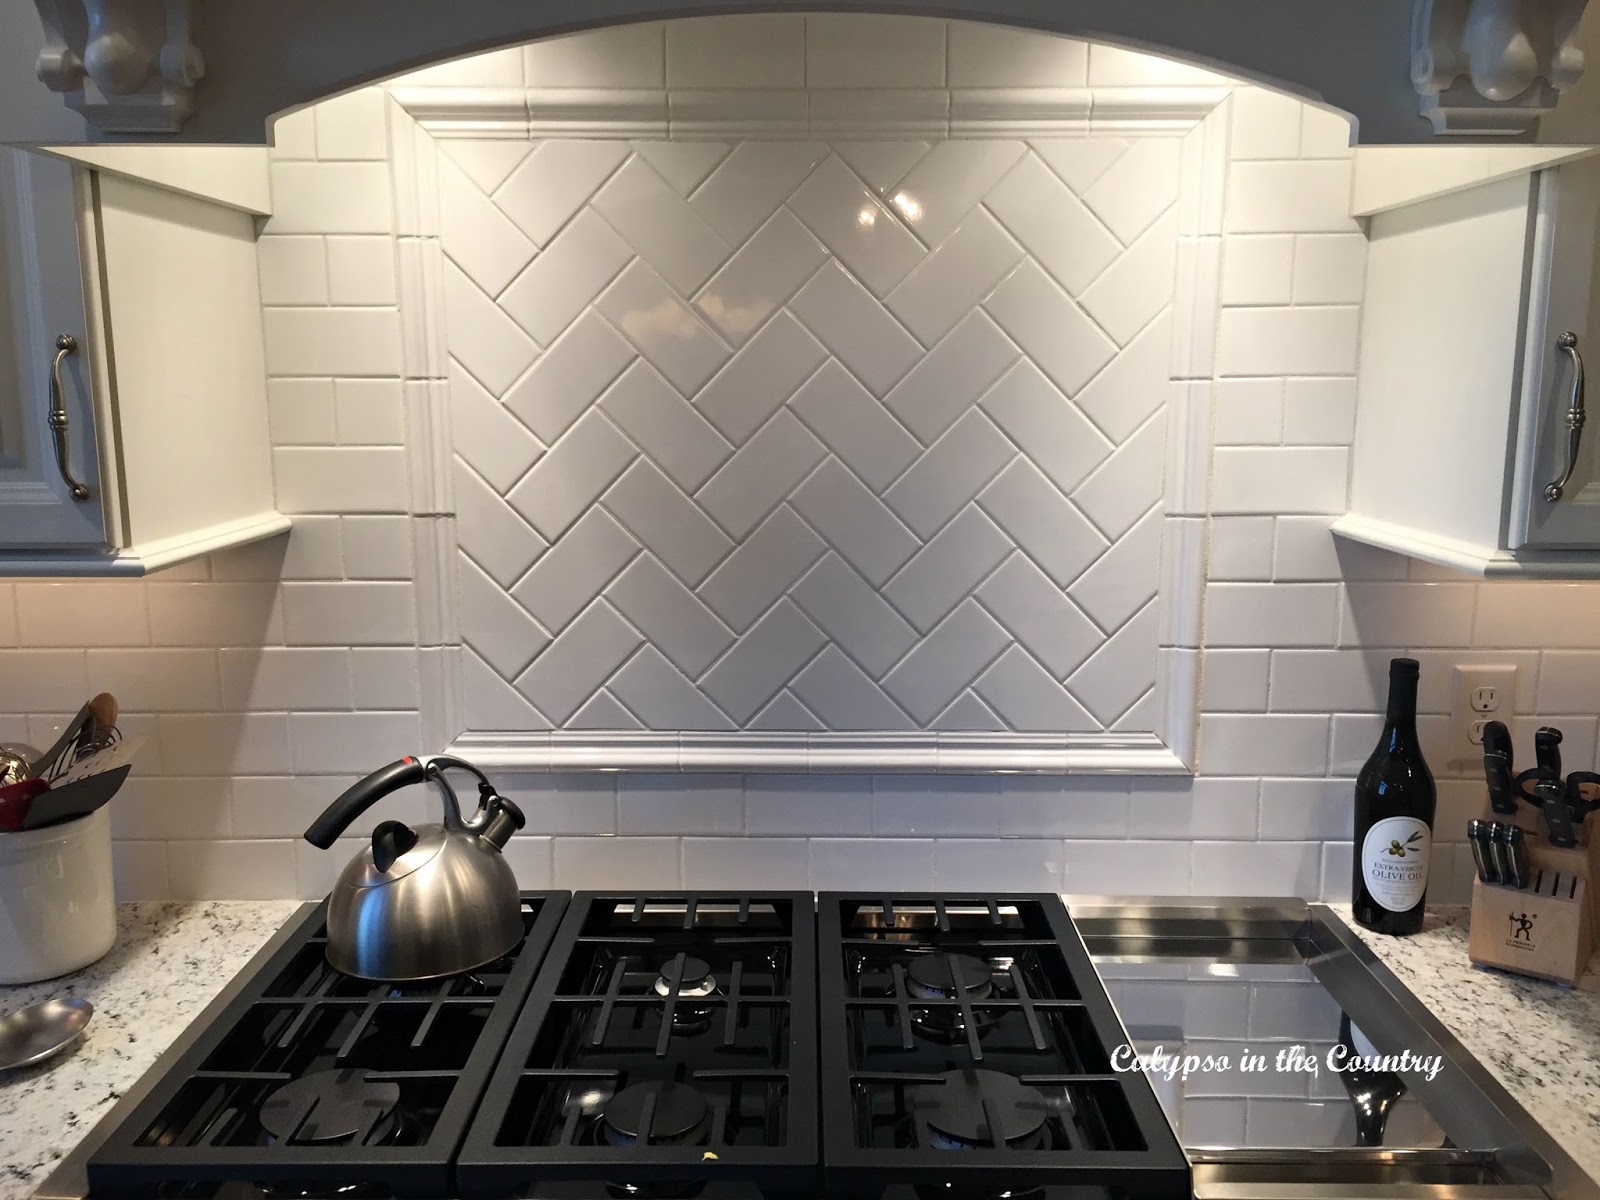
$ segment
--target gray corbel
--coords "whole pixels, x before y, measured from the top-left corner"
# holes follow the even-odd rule
[[[195,108],[194,89],[204,72],[203,57],[191,38],[192,15],[197,0],[35,0],[46,36],[35,67],[39,79],[50,89],[62,94],[68,106],[81,113],[92,128],[111,133],[170,133],[178,131]]]

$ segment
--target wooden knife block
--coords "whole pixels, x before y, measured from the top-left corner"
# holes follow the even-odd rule
[[[1522,807],[1513,819],[1485,810],[1484,820],[1515,823],[1524,829],[1532,883],[1524,890],[1474,880],[1468,950],[1472,962],[1571,985],[1582,976],[1595,948],[1596,930],[1600,923],[1600,837],[1590,837],[1587,827],[1578,831],[1580,844],[1573,848],[1551,847],[1542,830],[1535,809]]]

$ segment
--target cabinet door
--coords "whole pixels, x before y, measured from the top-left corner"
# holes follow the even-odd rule
[[[80,206],[71,166],[53,158],[0,147],[0,548],[86,548],[106,545],[89,355],[94,351],[88,340],[78,231]]]
[[[1519,419],[1514,430],[1513,490],[1508,545],[1513,549],[1575,549],[1600,547],[1600,412],[1594,411],[1595,398],[1578,396],[1586,366],[1590,392],[1596,384],[1595,371],[1600,369],[1600,257],[1596,223],[1600,216],[1600,158],[1591,157],[1542,172],[1530,257],[1528,315]],[[1584,421],[1574,428],[1575,403],[1581,399]]]

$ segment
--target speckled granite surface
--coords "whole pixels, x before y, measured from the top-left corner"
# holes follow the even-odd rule
[[[1390,969],[1591,1176],[1600,1181],[1600,956],[1576,987],[1568,988],[1513,974],[1474,966],[1467,957],[1468,910],[1452,909],[1429,913],[1423,932],[1405,939],[1375,934],[1356,926],[1345,906],[1339,913]]]
[[[141,903],[118,906],[118,939],[106,958],[78,973],[32,985],[0,986],[0,1012],[8,1012],[45,999],[75,995],[91,1000],[97,1010],[84,1036],[73,1048],[37,1067],[0,1073],[0,1200],[22,1200],[37,1186],[195,1016],[298,907],[298,902],[206,902],[198,903]]]

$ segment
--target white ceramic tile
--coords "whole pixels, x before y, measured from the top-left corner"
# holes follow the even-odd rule
[[[1213,472],[1213,506],[1218,513],[1342,513],[1346,506],[1348,449],[1337,447],[1253,448],[1220,447],[1215,453]]]
[[[698,589],[698,594],[732,629],[742,632],[824,553],[826,545],[788,505],[781,505],[717,567]]]
[[[766,774],[749,776],[745,784],[745,826],[747,835],[770,837],[774,835],[845,836],[868,835],[871,831],[872,781],[867,777],[847,776]]]
[[[833,141],[830,145],[856,175],[881,194],[902,178],[931,147],[929,142],[906,139],[889,140]]]
[[[1229,82],[1226,77],[1166,57],[1138,52],[1109,44],[1090,43],[1088,83],[1093,87],[1154,87],[1214,86]]]
[[[1087,83],[1088,44],[1079,40],[985,23],[960,21],[949,23],[949,87],[1082,87]]]
[[[1107,541],[1084,514],[1046,480],[1034,465],[1019,456],[978,495],[978,502],[1005,534],[1059,585],[1065,589],[1106,549]]]
[[[539,535],[473,471],[457,460],[454,489],[458,544],[479,566],[505,588],[513,584],[546,549],[549,544]]]
[[[1226,305],[1287,305],[1292,298],[1296,239],[1288,234],[1240,235],[1226,239],[1223,247],[1221,300]]]
[[[1104,635],[1031,560],[1021,554],[1014,554],[982,583],[975,594],[989,612],[1058,679],[1062,679],[1083,662],[1103,640]]]
[[[498,139],[488,140],[452,139],[440,140],[437,144],[441,159],[455,164],[486,196],[496,190],[533,149],[533,143]],[[437,172],[442,185],[447,170],[441,165]],[[517,81],[513,86],[520,86],[520,71]]]
[[[1319,306],[1298,308],[1224,308],[1218,334],[1218,370],[1227,375],[1349,375],[1355,373],[1360,309],[1353,306]]]
[[[1096,181],[1083,192],[1083,200],[1124,245],[1131,245],[1176,200],[1179,162],[1178,146],[1172,139],[1155,137],[1136,138],[1127,151],[1116,158]]]
[[[616,776],[601,774],[571,775],[539,774],[501,776],[495,781],[501,793],[516,802],[528,819],[526,831],[540,835],[581,834],[616,834]]]
[[[711,519],[649,462],[639,458],[603,496],[604,506],[686,584],[696,584],[732,549],[732,544],[718,529]]]
[[[1497,582],[1478,588],[1477,612],[1474,619],[1472,644],[1481,647],[1520,647],[1530,642],[1528,621],[1531,613],[1539,613],[1539,642],[1547,649],[1577,649],[1592,645],[1592,631],[1600,626],[1600,588],[1585,584]]]
[[[337,236],[327,239],[327,267],[330,299],[334,305],[357,306],[382,306],[396,304],[397,290],[394,245],[386,236]]]
[[[763,14],[681,19],[666,26],[666,83],[672,89],[751,87],[803,87],[805,83],[805,18],[799,15]]]
[[[793,215],[781,208],[712,276],[695,301],[696,306],[731,345],[741,344],[786,302],[827,258],[827,252]]]
[[[115,883],[115,897],[118,904],[146,900],[169,900],[171,896],[166,860],[166,846],[163,842],[118,840],[112,844],[112,860]]]
[[[554,884],[562,889],[671,888],[682,886],[679,841],[673,838],[659,837],[602,838],[558,837],[554,841]]]
[[[278,647],[258,647],[220,650],[222,708],[235,711],[324,710],[349,709],[352,705],[349,651],[341,648]]]
[[[634,150],[642,157],[681,195],[688,197],[734,149],[728,142],[640,141],[633,143]],[[715,220],[711,220],[712,225],[727,239],[729,235],[720,229]],[[741,143],[742,147],[761,143]]]
[[[339,439],[344,445],[402,445],[405,440],[405,417],[403,395],[400,381],[387,379],[340,379],[335,384],[335,408]]]
[[[631,250],[603,219],[589,210],[581,211],[504,292],[499,303],[512,318],[542,345],[550,345],[633,257]]]
[[[918,722],[929,722],[984,671],[1012,642],[1008,633],[978,602],[968,598],[928,633],[884,678],[884,687]],[[962,830],[946,829],[942,832],[956,832]]]
[[[1031,361],[1023,360],[1011,368],[980,400],[981,407],[1018,446],[1026,446],[1030,457],[1057,487],[1067,492],[1081,482],[1113,448],[1073,404],[1069,403]]]
[[[607,692],[646,728],[692,731],[730,731],[735,725],[651,643],[643,646],[606,683]]]
[[[642,261],[634,261],[603,291],[595,307],[681,392],[689,393],[702,386],[729,357],[730,351],[710,328]]]
[[[316,156],[314,106],[308,106],[294,111],[277,115],[267,128],[269,154],[273,161],[292,159],[314,160]]]
[[[502,495],[511,489],[544,454],[544,448],[505,407],[456,364],[450,365],[450,390],[452,434],[456,450],[467,463]],[[291,452],[279,451],[280,456]]]
[[[706,669],[734,641],[734,635],[711,610],[651,556],[641,555],[606,588],[607,600],[679,668],[693,679]],[[618,691],[625,703],[629,699],[625,692]]]
[[[844,731],[909,731],[918,727],[902,708],[897,704],[836,645],[828,645],[789,682],[786,690],[798,699],[830,729]]]
[[[810,887],[817,891],[859,888],[861,879],[871,878],[876,888],[905,890],[926,889],[933,874],[934,842],[930,839],[812,838],[811,843]]]
[[[511,305],[510,296],[529,275],[526,271],[497,304],[452,264],[446,264],[444,272],[445,323],[450,333],[450,352],[452,357],[494,397],[504,396],[511,383],[524,373],[538,353],[538,344],[529,338],[519,324],[523,319]],[[334,310],[340,313],[370,310]]]
[[[150,626],[144,588],[132,582],[29,582],[14,585],[17,645],[28,647],[138,646],[150,644]]]
[[[957,511],[991,483],[1016,456],[1016,448],[982,412],[970,410],[955,422],[923,455],[882,494],[885,501],[901,520],[924,540],[933,536]]]
[[[638,646],[643,638],[601,599],[596,601],[533,659],[532,664],[516,678],[517,689],[529,698],[550,721],[565,721]]]
[[[694,190],[689,204],[731,247],[739,245],[759,228],[827,153],[827,147],[821,143],[801,141],[748,141],[739,143]]]
[[[1164,538],[1178,537],[1171,529],[1163,530],[1166,523],[1160,509],[1152,509],[1126,534],[1110,546],[1068,589],[1071,600],[1104,629],[1114,630],[1157,594],[1160,586]]]
[[[580,517],[510,590],[511,595],[549,631],[559,631],[584,609],[639,551],[639,543],[602,509],[592,507]]]
[[[1541,656],[1538,674],[1537,711],[1544,713],[1585,712],[1600,710],[1600,652],[1545,651]]]
[[[749,340],[693,398],[694,405],[729,439],[740,443],[753,434],[827,357],[822,347],[788,312],[780,312]]]
[[[415,623],[412,589],[408,583],[304,582],[283,584],[282,593],[284,637],[293,645],[374,645],[414,643]]]
[[[1110,264],[1122,248],[1110,232],[1035,154],[1025,154],[985,197],[985,205],[1023,246],[1070,294],[1077,295]]]
[[[1329,721],[1327,716],[1207,714],[1201,718],[1199,760],[1200,770],[1206,774],[1271,774],[1295,776],[1322,775],[1328,768]]]
[[[494,193],[494,201],[533,244],[545,247],[627,158],[627,145],[615,142],[557,139],[540,142]]]
[[[1104,726],[1112,726],[1155,686],[1156,680],[1156,651],[1159,640],[1159,616],[1156,603],[1149,602],[1118,629],[1066,680],[1066,686],[1075,700]]]
[[[812,89],[805,93],[808,110],[808,128],[814,137],[854,136],[861,132],[861,112],[870,110],[879,127],[911,139],[937,139],[945,136],[950,127],[953,94],[941,88],[905,88],[889,89],[867,88]]]
[[[1327,110],[1306,102],[1302,107],[1302,127],[1301,158],[1350,158],[1353,154],[1351,121],[1344,113]]]
[[[664,61],[664,29],[661,23],[641,22],[588,30],[574,36],[536,41],[521,47],[526,85],[536,88],[657,88],[665,86]]]
[[[509,388],[504,397],[505,406],[547,444],[554,442],[587,407],[608,387],[636,355],[632,348],[605,319],[589,309],[572,322],[554,343],[546,348],[525,375]]]
[[[1085,312],[1120,345],[1125,345],[1168,305],[1172,292],[1176,261],[1175,219],[1169,215],[1147,229],[1133,246],[1113,262],[1078,298]]]
[[[387,234],[391,227],[388,169],[384,163],[331,163],[282,161],[271,163],[270,178],[274,210],[265,230],[273,234],[309,233],[324,234],[354,233]]]
[[[523,731],[549,729],[551,724],[527,700],[468,647],[463,646],[459,659],[462,676],[462,716],[467,728],[477,730],[510,730]]]
[[[386,122],[387,95],[380,87],[370,86],[317,102],[313,108],[318,160],[324,162],[339,160],[384,160],[388,153]]]
[[[573,425],[507,495],[507,500],[546,540],[554,540],[597,498],[637,455],[636,449],[604,416],[592,410]]]
[[[919,455],[921,447],[908,431],[836,360],[829,360],[789,399],[789,409],[868,486],[880,492],[897,478]]]
[[[314,444],[332,445],[338,441],[333,382],[328,379],[269,379],[267,387],[267,402],[270,433],[273,445]]]
[[[419,709],[421,702],[420,682],[418,675],[418,655],[414,649],[407,647],[385,647],[381,648],[354,648],[351,653],[351,668],[353,703],[356,708],[366,710]]]
[[[1269,516],[1214,517],[1210,524],[1209,562],[1208,578],[1217,581],[1259,581],[1273,578],[1274,520]]]
[[[1404,579],[1409,560],[1403,556],[1333,536],[1330,517],[1282,516],[1275,521],[1274,577],[1283,580]]]
[[[855,276],[878,297],[886,296],[920,261],[925,250],[900,219],[854,176],[836,155],[825,160],[789,198],[789,207]]]
[[[532,619],[510,595],[497,586],[472,563],[464,559],[457,564],[457,604],[465,642],[504,679],[514,678],[550,642],[551,634]]]
[[[790,590],[790,598],[831,638],[875,678],[880,678],[917,642],[916,632],[836,553],[828,553]]]
[[[94,690],[90,690],[84,652],[79,649],[0,651],[0,667],[7,682],[6,694],[0,697],[0,710],[22,716],[37,711],[75,711],[87,697],[110,687],[98,681],[105,676],[120,677],[117,682],[138,674],[134,666],[150,651],[132,650],[95,651]]]
[[[1184,895],[1191,891],[1188,843],[1173,841],[1079,841],[1068,839],[1063,845],[1064,868],[1062,890],[1069,894],[1092,895]]]
[[[1326,712],[1331,711],[1376,712],[1383,708],[1386,695],[1389,655],[1382,651],[1326,650],[1274,650],[1271,672],[1272,695],[1271,708],[1276,711]]]
[[[169,895],[172,900],[244,900],[291,899],[298,896],[294,841],[201,841],[168,843],[166,849]]]
[[[257,240],[257,255],[261,301],[265,305],[319,305],[328,303],[328,289],[325,239],[319,236],[284,236],[268,235]]]
[[[929,246],[938,247],[963,223],[987,192],[1006,175],[1026,149],[1020,142],[997,139],[953,139],[937,142],[886,195],[892,208]]]
[[[397,447],[327,448],[321,447],[283,447],[273,451],[273,468],[279,507],[286,512],[403,512],[407,506],[407,481],[404,474],[404,451]]]
[[[213,583],[166,583],[154,580],[144,587],[149,613],[150,642],[155,645],[208,647],[257,644],[280,641],[284,629],[279,608],[279,591],[270,583],[225,582]]]
[[[282,769],[288,760],[289,748],[287,718],[281,714],[164,714],[157,719],[162,753],[162,767],[167,774],[178,776],[228,776],[236,774],[263,774]]]
[[[985,301],[985,309],[1018,345],[1069,396],[1073,395],[1114,356],[1116,345],[1087,318],[1070,299],[1039,267],[1025,260]]]
[[[1096,471],[1072,493],[1072,501],[1094,524],[1105,538],[1119,539],[1160,499],[1164,456],[1165,422],[1153,419],[1115,450]]]
[[[636,156],[623,165],[593,197],[589,204],[679,293],[693,293],[727,257],[730,249],[683,198],[676,193],[644,160]]]
[[[994,321],[983,312],[975,309],[908,372],[884,398],[885,405],[925,444],[932,444],[1018,357],[1016,349]]]
[[[379,308],[324,309],[264,307],[262,316],[267,369],[270,374],[293,376],[399,376],[401,368],[400,326],[396,310]]]
[[[780,600],[700,681],[703,690],[723,711],[738,721],[746,721],[770,699],[776,691],[824,646],[827,638],[788,600]]]
[[[349,713],[298,713],[288,716],[292,766],[297,773],[359,772],[367,769],[373,761],[389,761],[415,752],[420,743],[420,724],[416,713],[353,712]]]
[[[876,395],[883,396],[919,358],[921,347],[874,297],[835,262],[826,264],[791,301],[789,310]]]
[[[699,88],[674,88],[667,93],[669,135],[674,138],[726,137],[733,133],[755,138],[798,139],[810,134],[809,101],[812,94],[799,87],[739,88],[737,117],[731,117],[726,87]]]
[[[1060,889],[1064,866],[1062,844],[1055,840],[1015,839],[941,839],[935,844],[935,880],[943,888],[984,891],[1014,888],[1056,891]]]
[[[1171,352],[1172,337],[1169,317],[1164,315],[1155,319],[1074,397],[1074,405],[1090,418],[1104,435],[1120,445],[1173,395]]]
[[[1203,655],[1202,678],[1202,710],[1209,712],[1261,712],[1267,707],[1269,668],[1269,652],[1265,650],[1241,649],[1237,650],[1208,650]]]
[[[636,361],[603,394],[598,403],[611,421],[684,490],[694,492],[734,451],[725,439],[646,362]]]
[[[1269,854],[1240,842],[1197,842],[1194,848],[1193,885],[1197,894],[1220,895],[1237,889],[1239,879],[1247,879],[1258,895],[1297,896],[1313,899],[1321,895],[1321,843],[1287,842],[1274,845]]]
[[[1475,606],[1479,589],[1472,584],[1408,583],[1351,583],[1343,591],[1339,644],[1395,647],[1466,646],[1472,643]]]
[[[1360,304],[1363,298],[1365,278],[1366,239],[1359,233],[1322,235],[1302,234],[1295,238],[1293,299],[1296,304]]]
[[[1207,586],[1206,637],[1207,646],[1328,646],[1334,643],[1338,628],[1340,589],[1332,584],[1246,583],[1213,583]]]
[[[883,589],[885,595],[916,628],[926,634],[1012,550],[1011,540],[975,506],[968,506],[902,567]],[[846,556],[850,557],[849,546],[830,537]]]
[[[695,500],[731,537],[743,539],[826,455],[826,448],[788,410],[781,410],[739,448],[737,452],[696,492]]]
[[[696,888],[740,889],[761,892],[777,889],[809,889],[809,845],[804,838],[710,838],[686,837],[683,841],[683,859],[685,880],[693,880]]]
[[[1347,160],[1287,161],[1235,162],[1229,166],[1225,227],[1227,233],[1284,233],[1357,232],[1355,220],[1349,216],[1350,164]]]
[[[1234,160],[1259,159],[1293,159],[1299,156],[1303,103],[1295,97],[1263,88],[1240,88],[1233,90],[1230,98],[1232,113],[1229,153]]]
[[[1330,378],[1289,379],[1285,385],[1283,436],[1286,444],[1349,445],[1353,442],[1355,428],[1357,391],[1355,378]]]
[[[884,88],[909,87],[942,87],[945,82],[946,39],[944,22],[925,18],[908,20],[898,15],[838,14],[813,14],[805,19],[805,82],[809,88],[859,87]]]
[[[954,231],[886,297],[886,306],[925,346],[936,343],[1004,278],[1022,257],[1023,251],[984,209],[974,209]]]

